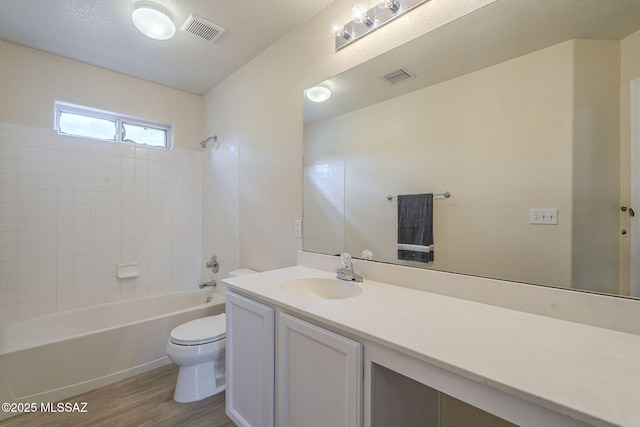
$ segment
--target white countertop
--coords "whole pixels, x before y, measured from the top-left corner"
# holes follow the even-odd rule
[[[482,383],[560,413],[594,425],[640,426],[640,336],[537,315],[367,280],[360,284],[365,290],[356,297],[337,300],[324,300],[294,294],[281,290],[281,284],[288,280],[311,277],[335,278],[335,273],[298,266],[223,280],[230,288],[308,317],[388,347],[459,375]]]

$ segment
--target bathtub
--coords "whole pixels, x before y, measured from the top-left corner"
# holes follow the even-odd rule
[[[196,290],[192,290],[93,306],[48,314],[25,320],[0,329],[0,402],[21,402],[25,403],[56,402],[142,372],[170,363],[165,350],[170,331],[176,326],[192,319],[224,312],[224,295]],[[0,419],[17,414],[0,412]],[[212,297],[212,301],[207,302],[207,297]]]

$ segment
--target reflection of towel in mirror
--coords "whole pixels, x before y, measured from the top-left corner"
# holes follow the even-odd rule
[[[398,260],[406,260],[428,263],[434,261],[433,244],[433,193],[426,194],[399,195],[397,199],[398,219]]]

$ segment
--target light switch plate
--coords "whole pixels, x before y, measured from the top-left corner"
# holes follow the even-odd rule
[[[303,237],[302,236],[302,220],[295,220],[294,223],[294,237],[299,238]]]
[[[530,209],[530,224],[556,225],[557,225],[557,209]]]

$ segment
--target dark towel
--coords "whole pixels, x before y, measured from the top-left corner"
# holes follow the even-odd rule
[[[433,193],[426,194],[399,195],[397,199],[398,217],[398,259],[428,263],[434,261],[433,244]]]

